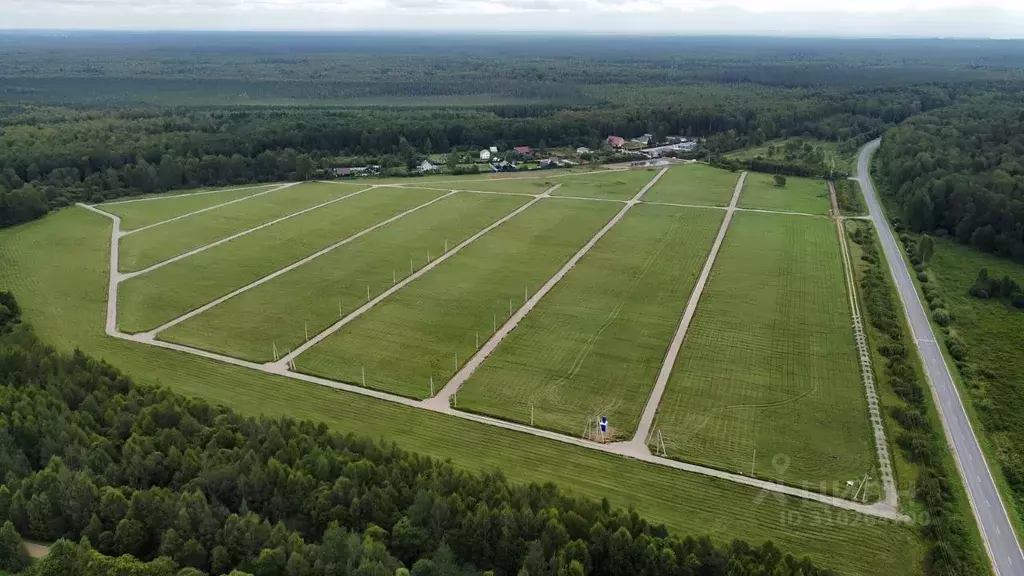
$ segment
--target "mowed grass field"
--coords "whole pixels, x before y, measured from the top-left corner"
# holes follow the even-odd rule
[[[428,251],[434,260],[443,253],[446,243],[451,248],[527,202],[525,197],[458,193],[379,229],[353,242],[234,298],[160,334],[160,338],[255,361],[271,361],[274,345],[282,355],[301,344],[306,330],[313,336],[367,301],[367,287],[372,298],[391,287],[393,278],[400,281],[410,274],[410,262],[416,271],[425,265]]]
[[[255,195],[265,193],[283,184],[248,186],[196,191],[182,194],[172,193],[152,195],[96,205],[103,211],[121,217],[121,230],[133,230],[154,224],[192,212]]]
[[[119,288],[118,324],[123,332],[136,332],[150,330],[185,313],[390,217],[440,197],[444,192],[397,188],[379,188],[291,219],[123,282]]]
[[[458,408],[530,424],[532,406],[535,426],[580,435],[590,417],[608,416],[615,439],[631,438],[699,272],[704,264],[724,212],[641,204],[634,207],[563,279],[497,348],[459,392]]]
[[[68,208],[26,225],[0,230],[0,289],[14,291],[27,319],[45,339],[66,352],[77,348],[114,364],[142,384],[167,386],[174,391],[231,407],[246,414],[307,419],[325,423],[335,430],[396,442],[404,449],[451,461],[466,471],[489,471],[499,467],[514,482],[555,482],[576,496],[608,500],[614,506],[633,506],[651,522],[662,522],[681,535],[708,536],[721,545],[739,537],[757,545],[768,540],[797,557],[807,555],[817,563],[845,574],[911,576],[922,573],[925,548],[914,526],[883,522],[781,495],[764,496],[758,490],[733,483],[679,471],[318,386],[165,349],[105,337],[103,329],[106,301],[110,228],[110,220],[80,208]]]
[[[172,257],[285,216],[360,192],[366,189],[323,183],[309,183],[291,186],[220,208],[200,213],[126,236],[120,241],[119,269],[126,272],[143,269]]]
[[[516,310],[523,304],[526,291],[532,294],[622,207],[613,203],[550,199],[542,200],[473,243],[447,261],[381,303],[295,360],[297,371],[360,385],[365,367],[366,386],[415,398],[430,397],[429,381],[433,377],[436,392],[455,374],[457,358],[460,366],[476,351],[477,334],[481,345],[510,314],[510,306]]]
[[[829,214],[830,204],[827,183],[821,180],[788,176],[786,185],[782,188],[774,185],[773,175],[749,171],[739,203],[740,208],[795,212],[825,215]]]
[[[851,324],[851,318],[836,229],[830,220],[791,215],[737,213],[732,224],[678,358],[657,415],[655,429],[662,430],[669,456],[734,472],[750,473],[752,465],[757,476],[818,489],[821,482],[840,483],[874,473],[877,465]]]
[[[644,200],[650,202],[660,202],[695,205],[720,206],[728,206],[740,175],[738,172],[732,172],[697,163],[675,165],[645,194]]]
[[[488,178],[483,180],[478,174],[476,177],[453,181],[432,183],[428,182],[419,185],[416,179],[404,186],[423,186],[431,188],[464,190],[538,195],[562,180],[554,177],[541,177],[537,176],[525,177]]]
[[[629,200],[657,175],[658,170],[637,169],[584,175],[567,176],[556,180],[561,186],[552,193],[553,196],[571,196],[602,199],[619,200]]]

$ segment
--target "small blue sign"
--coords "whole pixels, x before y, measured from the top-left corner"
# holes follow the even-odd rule
[[[603,432],[607,432],[608,424],[607,417],[602,416],[600,422],[600,431]]]

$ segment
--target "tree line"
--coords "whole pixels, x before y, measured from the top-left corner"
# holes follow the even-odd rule
[[[949,237],[980,250],[1024,262],[1024,141],[1024,101],[1018,96],[988,95],[963,100],[952,106],[916,116],[887,133],[877,154],[880,175],[887,185],[882,188],[901,213],[905,224],[913,231]]]
[[[64,354],[41,342],[27,325],[20,324],[17,304],[9,294],[0,293],[0,525],[0,570],[22,570],[29,576],[51,576],[251,574],[258,576],[318,576],[322,575],[397,576],[469,575],[564,576],[640,574],[691,575],[761,574],[810,576],[830,573],[766,543],[755,546],[737,540],[723,547],[704,537],[681,537],[643,519],[636,511],[613,508],[609,503],[571,497],[552,484],[510,484],[500,472],[473,474],[389,444],[332,432],[324,424],[288,419],[252,418],[165,390],[136,385],[113,367],[78,352]],[[20,551],[20,537],[58,542],[46,559],[28,567]]]

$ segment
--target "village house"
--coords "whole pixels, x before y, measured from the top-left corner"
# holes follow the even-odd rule
[[[417,171],[423,174],[435,172],[441,169],[438,166],[434,164],[428,159],[424,159],[421,163],[417,168]]]
[[[479,159],[482,161],[488,161],[490,160],[492,156],[492,152],[488,149],[484,149],[479,152]]]
[[[617,148],[621,148],[625,143],[625,139],[621,137],[617,136],[609,136],[606,140],[607,143],[613,147]]]
[[[514,151],[525,156],[529,156],[533,154],[533,149],[529,146],[518,146],[513,148]]]

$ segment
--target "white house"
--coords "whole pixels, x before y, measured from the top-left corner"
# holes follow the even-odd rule
[[[497,146],[492,146],[488,149],[491,154],[495,154],[499,151],[498,150]]]
[[[585,147],[580,147],[576,149],[576,154],[578,155],[589,154],[592,152],[589,148]]]
[[[479,155],[479,159],[482,161],[488,161],[490,160],[492,155],[492,151],[487,149],[485,149],[480,151]]]
[[[418,169],[421,173],[425,173],[432,172],[439,170],[439,167],[435,165],[427,159],[426,159],[419,165]]]

